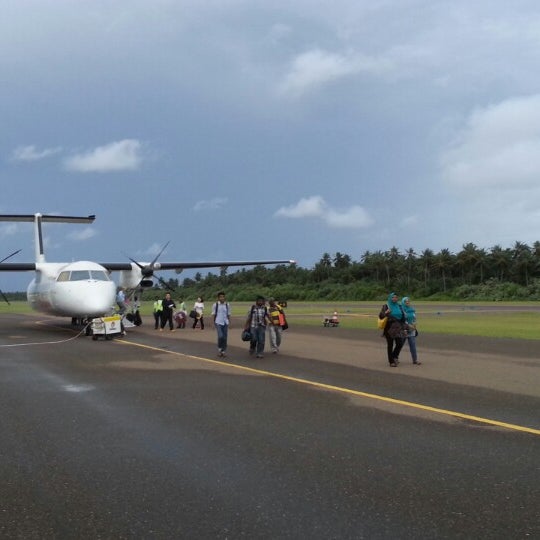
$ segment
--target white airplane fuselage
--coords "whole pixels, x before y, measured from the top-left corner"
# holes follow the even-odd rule
[[[57,316],[64,316],[83,319],[102,316],[110,313],[115,303],[116,285],[110,278],[106,269],[97,263],[88,261],[79,261],[71,263],[36,263],[36,275],[27,288],[27,300],[31,307],[37,311]]]

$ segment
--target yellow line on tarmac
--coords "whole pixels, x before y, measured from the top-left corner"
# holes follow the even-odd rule
[[[204,362],[240,370],[315,387],[337,392],[371,399],[435,413],[453,417],[472,421],[516,431],[524,432],[536,435],[540,435],[540,429],[536,429],[524,426],[517,425],[449,410],[429,406],[379,395],[313,381],[240,365],[187,354],[183,353],[123,340],[117,340],[115,343],[134,346],[169,354],[192,358]]]

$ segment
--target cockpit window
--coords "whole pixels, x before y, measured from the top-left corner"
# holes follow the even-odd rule
[[[73,271],[71,272],[70,281],[76,281],[89,280],[90,278],[90,272],[87,270],[80,270],[78,271]]]
[[[58,283],[59,282],[62,282],[69,281],[69,277],[70,273],[69,271],[62,271],[57,278]]]
[[[91,274],[92,279],[99,281],[110,281],[109,277],[106,272],[97,270],[93,270],[92,269]]]
[[[99,270],[75,270],[71,271],[61,271],[57,278],[57,282],[78,281],[83,281],[92,279],[98,281],[110,281],[110,277],[105,271]]]

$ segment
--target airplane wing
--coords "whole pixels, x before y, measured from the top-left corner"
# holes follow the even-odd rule
[[[3,271],[36,271],[36,263],[0,263],[0,272]]]
[[[184,269],[211,268],[222,268],[232,266],[242,266],[271,265],[278,264],[293,264],[297,261],[291,260],[270,260],[266,261],[231,261],[197,262],[155,262],[151,270],[176,270],[180,271]],[[36,263],[0,263],[0,272],[7,271],[36,271]],[[129,271],[133,269],[132,263],[128,262],[120,263],[97,263],[110,271]]]
[[[294,260],[263,260],[259,261],[224,261],[202,262],[156,262],[152,264],[141,263],[141,266],[146,267],[150,270],[175,270],[180,271],[184,269],[211,268],[222,268],[232,266],[250,266],[263,265],[286,264],[296,264]],[[98,263],[110,271],[128,271],[133,269],[132,263],[128,262],[122,263]]]
[[[37,218],[42,222],[71,223],[92,223],[95,219],[96,215],[82,216],[84,217],[74,216],[46,215],[37,214],[0,214],[0,221],[19,222],[35,222]]]

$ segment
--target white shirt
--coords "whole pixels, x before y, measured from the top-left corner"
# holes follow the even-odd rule
[[[226,303],[222,303],[218,302],[213,304],[212,315],[215,315],[215,321],[214,321],[216,325],[229,325],[229,304],[225,302]]]

